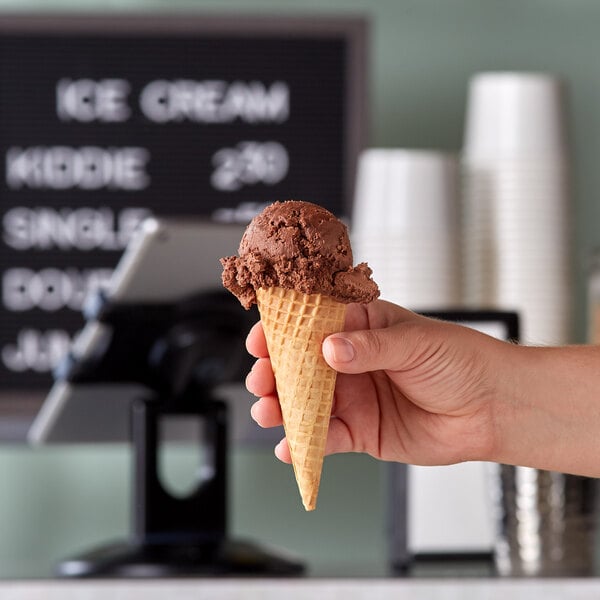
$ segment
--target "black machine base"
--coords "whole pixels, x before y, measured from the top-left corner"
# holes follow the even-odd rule
[[[304,571],[302,563],[283,553],[278,554],[272,549],[266,550],[250,542],[226,540],[201,542],[152,544],[129,542],[117,543],[99,548],[79,557],[65,560],[58,565],[55,573],[61,577],[97,578],[110,577],[139,578],[249,576],[273,577],[302,575]]]
[[[234,353],[243,353],[243,339],[249,327],[236,300],[219,294],[202,294],[177,305],[112,305],[100,302],[95,317],[113,328],[110,342],[95,359],[79,364],[75,362],[63,374],[72,384],[108,381],[141,382],[149,391],[142,397],[131,399],[131,436],[133,461],[132,494],[132,535],[130,540],[98,548],[80,557],[63,561],[56,569],[57,575],[64,577],[107,577],[290,576],[302,574],[302,564],[278,551],[268,551],[249,542],[230,540],[228,534],[227,495],[228,416],[227,403],[213,395],[218,382],[241,380]],[[162,425],[171,418],[195,421],[198,426],[196,445],[203,463],[196,471],[195,486],[187,496],[173,496],[164,485],[159,472],[161,451],[166,443]]]

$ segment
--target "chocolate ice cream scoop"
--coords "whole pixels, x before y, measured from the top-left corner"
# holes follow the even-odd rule
[[[358,302],[367,303],[379,296],[378,286],[371,278],[371,270],[365,262],[354,267],[347,227],[330,212],[316,204],[300,201],[273,202],[251,221],[242,238],[238,251],[239,255],[220,259],[224,269],[222,276],[224,286],[237,296],[243,306],[247,309],[256,302],[256,289],[276,286],[309,294],[324,294],[344,303]]]

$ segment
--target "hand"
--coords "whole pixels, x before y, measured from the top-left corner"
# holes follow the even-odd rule
[[[348,306],[345,332],[330,336],[323,342],[323,353],[326,360],[338,373],[326,453],[364,452],[381,459],[429,465],[454,463],[465,460],[482,460],[492,455],[495,442],[494,401],[504,381],[509,382],[511,376],[503,377],[502,368],[510,369],[511,345],[464,327],[423,317],[387,302],[379,300],[365,306],[354,304]],[[246,381],[248,390],[261,398],[252,406],[251,415],[262,427],[279,426],[282,421],[273,375],[263,332],[259,322],[250,332],[247,339],[247,349],[257,360]],[[283,439],[276,449],[276,455],[285,462],[291,462],[287,445]]]

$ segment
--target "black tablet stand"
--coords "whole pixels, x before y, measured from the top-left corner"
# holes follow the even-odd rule
[[[294,558],[262,549],[254,543],[229,539],[227,532],[227,411],[226,403],[215,397],[213,389],[218,382],[237,380],[246,367],[243,339],[248,329],[249,317],[228,294],[218,292],[203,294],[175,305],[112,305],[101,296],[86,316],[108,325],[112,332],[110,339],[96,355],[82,362],[73,357],[66,359],[57,372],[57,377],[75,383],[136,381],[148,387],[148,397],[131,399],[131,431],[134,459],[133,500],[133,534],[130,540],[100,548],[78,557],[65,560],[58,565],[57,574],[66,577],[124,577],[261,576],[299,575],[303,570],[302,564]],[[159,426],[161,419],[173,415],[201,419],[203,423],[203,441],[208,460],[196,489],[188,497],[176,498],[164,489],[158,476]]]

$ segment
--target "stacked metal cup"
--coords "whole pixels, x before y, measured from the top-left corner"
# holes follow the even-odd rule
[[[496,519],[498,525],[495,552],[497,570],[501,575],[522,576],[588,576],[594,574],[595,554],[596,482],[592,479],[530,468],[498,465],[494,483]]]

